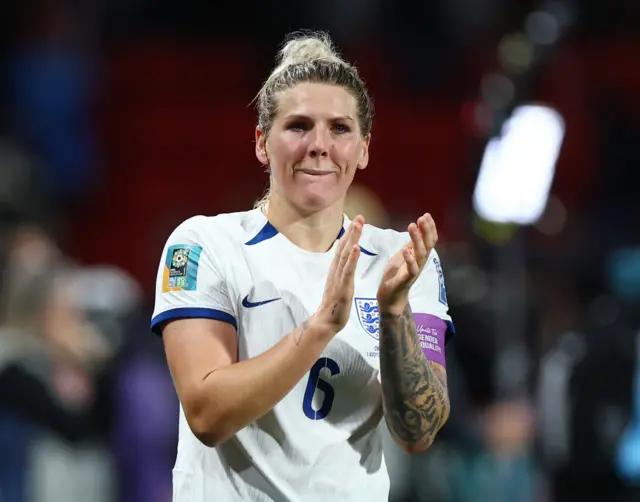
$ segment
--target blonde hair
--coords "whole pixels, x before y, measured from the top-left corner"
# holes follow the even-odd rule
[[[279,93],[298,84],[307,82],[328,84],[342,87],[352,94],[356,100],[359,126],[363,138],[371,133],[373,114],[373,103],[364,83],[355,67],[341,58],[328,34],[323,32],[295,32],[288,37],[278,54],[275,67],[263,85],[256,97],[258,116],[258,125],[265,135],[268,135],[278,111]],[[264,206],[269,199],[270,187],[266,194],[255,204],[256,208]]]

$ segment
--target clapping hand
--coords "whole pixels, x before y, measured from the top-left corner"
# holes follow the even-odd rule
[[[315,313],[312,320],[330,329],[334,334],[343,329],[349,319],[354,293],[355,272],[360,252],[359,241],[365,220],[362,216],[356,216],[347,230],[340,239],[334,259],[329,270],[321,306],[319,310]]]
[[[432,250],[436,244],[438,237],[435,222],[428,212],[418,219],[416,223],[412,223],[407,227],[411,240],[395,255],[389,261],[384,271],[382,279],[378,289],[377,296],[380,311],[398,315],[402,314],[408,302],[409,290],[419,276],[426,263]]]

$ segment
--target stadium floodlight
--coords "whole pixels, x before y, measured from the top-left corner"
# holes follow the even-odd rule
[[[554,176],[557,162],[565,132],[565,124],[561,115],[555,110],[546,106],[530,104],[516,107],[511,116],[504,122],[500,136],[490,139],[485,150],[473,196],[473,204],[476,212],[482,219],[497,223],[512,223],[520,225],[534,224],[541,216],[546,206]]]

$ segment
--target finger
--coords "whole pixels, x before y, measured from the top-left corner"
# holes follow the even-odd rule
[[[364,218],[360,218],[356,220],[358,221],[354,221],[354,226],[352,234],[350,236],[350,243],[351,245],[358,244],[362,233],[364,222]]]
[[[432,240],[430,222],[431,216],[427,213],[420,218],[419,218],[417,223],[420,231],[421,239],[424,244],[425,250],[425,263],[428,259],[430,254],[433,247],[431,244]]]
[[[430,214],[427,213],[420,218],[419,223],[424,243],[429,253],[433,249],[437,243],[438,237],[437,230],[435,222]]]
[[[345,235],[345,242],[344,247],[342,253],[348,257],[350,253],[350,247],[355,244],[358,243],[362,232],[363,222],[363,217],[356,217],[350,226],[350,230],[349,235]]]
[[[353,225],[353,229],[345,246],[350,246],[359,243],[360,237],[361,237],[364,224],[364,217],[359,215],[354,218],[352,225]]]
[[[365,224],[365,220],[364,216],[360,215],[358,215],[354,218],[353,222],[357,222],[361,225],[363,225]]]
[[[346,242],[345,247],[342,252],[342,254],[339,265],[338,273],[342,273],[342,271],[345,267],[351,255],[351,251],[353,246],[358,244],[362,231],[362,226],[360,221],[354,221],[352,230]]]
[[[339,242],[338,247],[336,253],[340,254],[344,248],[349,237],[353,229],[353,221],[348,227],[344,234],[339,238]]]
[[[357,264],[361,251],[359,245],[355,244],[349,250],[348,258],[342,271],[342,285],[344,286],[348,284],[353,282],[356,268]]]
[[[339,255],[349,243],[349,239],[352,234],[354,226],[358,223],[360,226],[364,225],[364,217],[358,214],[354,219],[349,225],[347,229],[344,234],[340,238],[338,247],[336,251]]]
[[[342,258],[344,250],[347,245],[349,241],[349,238],[353,230],[354,223],[352,222],[349,226],[345,232],[338,240],[338,245],[335,253],[334,258],[329,269],[328,276],[331,277],[340,267],[340,262]]]
[[[413,252],[408,246],[403,249],[403,254],[409,275],[410,279],[412,279],[419,276],[421,268]]]
[[[422,233],[416,224],[413,223],[409,225],[409,233],[411,238],[411,242],[413,250],[413,254],[417,262],[421,267],[426,261],[428,256],[428,252],[424,242]]]

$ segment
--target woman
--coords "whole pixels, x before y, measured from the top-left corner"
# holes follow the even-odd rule
[[[350,222],[343,214],[344,198],[357,170],[367,167],[373,104],[355,68],[337,56],[326,34],[291,38],[282,49],[279,62],[258,95],[259,123],[256,129],[256,157],[271,171],[270,193],[252,211],[208,217],[198,216],[183,222],[168,239],[159,270],[152,330],[162,335],[169,365],[181,403],[180,438],[174,476],[174,501],[364,501],[387,500],[389,484],[377,428],[383,413],[394,440],[407,452],[425,451],[449,415],[443,341],[449,320],[441,268],[434,248],[437,238],[435,223],[425,214],[404,233],[369,226],[360,215]]]
[[[99,489],[101,484],[110,485],[108,471],[104,469],[104,451],[100,441],[104,432],[101,414],[105,411],[99,390],[111,352],[101,331],[89,318],[77,293],[84,272],[67,263],[44,232],[36,228],[18,226],[9,236],[0,305],[3,317],[0,327],[0,443],[3,447],[0,462],[0,500],[74,501],[89,485],[100,494],[92,500],[106,500],[106,492]]]

